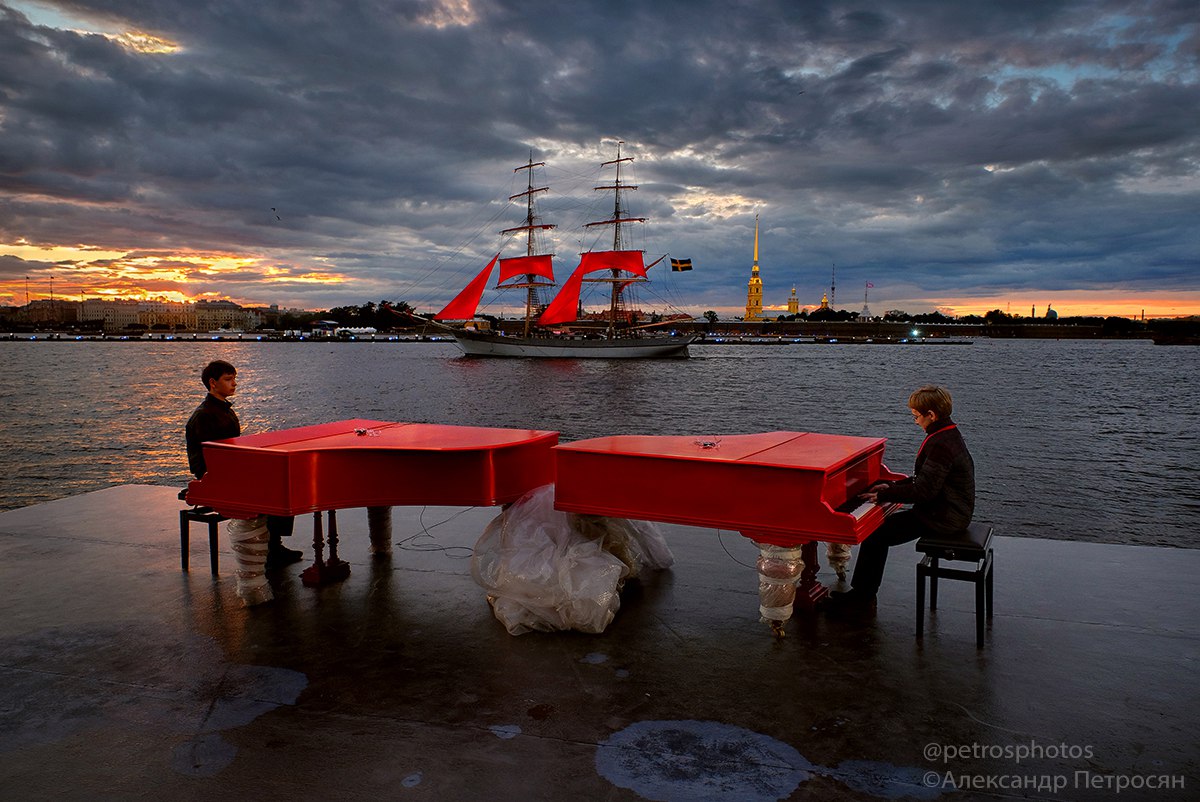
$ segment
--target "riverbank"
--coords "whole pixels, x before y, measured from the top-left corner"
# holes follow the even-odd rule
[[[274,602],[246,610],[237,603],[231,553],[222,532],[219,577],[210,577],[202,526],[193,531],[190,573],[180,572],[176,487],[123,485],[0,514],[0,586],[7,590],[0,628],[0,782],[30,798],[413,798],[513,800],[605,799],[874,800],[968,798],[1064,800],[1194,800],[1200,773],[1195,738],[1200,669],[1193,655],[1200,631],[1193,609],[1200,589],[1200,551],[1014,538],[1002,530],[996,540],[995,615],[983,650],[975,649],[972,587],[945,581],[922,640],[915,637],[914,550],[895,549],[874,616],[796,615],[778,641],[758,619],[754,545],[736,534],[664,525],[676,565],[627,585],[618,616],[603,634],[506,634],[471,578],[467,556],[496,509],[396,508],[393,514],[394,556],[383,562],[369,556],[365,512],[342,511],[340,555],[353,567],[347,582],[315,590],[300,583],[301,562],[273,576]],[[300,522],[292,546],[304,546],[307,522]]]
[[[1158,330],[1143,327],[1124,330],[1102,325],[1045,322],[1000,324],[942,322],[927,323],[864,320],[840,322],[797,321],[756,321],[680,322],[669,327],[673,333],[698,335],[698,344],[848,343],[902,343],[952,340],[995,339],[1101,340],[1105,339],[1146,340],[1161,336]],[[453,339],[445,329],[431,326],[370,334],[355,333],[338,336],[325,332],[303,333],[276,331],[243,331],[169,332],[157,331],[113,333],[60,330],[0,332],[0,340],[49,341],[123,341],[186,342],[221,341],[254,342],[445,342]],[[497,320],[493,325],[497,331],[516,335],[523,333],[523,320]],[[1174,337],[1196,335],[1195,324],[1182,323],[1170,329]]]
[[[0,340],[19,342],[151,342],[155,343],[264,342],[349,343],[373,342],[384,343],[442,343],[453,342],[452,336],[395,335],[380,334],[345,337],[275,336],[240,333],[234,334],[201,334],[122,336],[93,336],[51,333],[0,335]],[[692,345],[698,346],[745,345],[860,344],[905,345],[923,344],[940,345],[970,345],[973,339],[954,339],[942,336],[840,336],[814,336],[810,337],[741,335],[706,335],[702,334]]]
[[[152,333],[121,335],[114,334],[61,332],[18,332],[0,333],[0,341],[25,342],[147,342],[162,343],[168,342],[189,343],[224,342],[309,342],[326,343],[349,342],[383,342],[404,343],[427,342],[451,342],[453,338],[446,335],[382,334],[341,337],[313,335],[300,336],[245,332],[212,332]]]

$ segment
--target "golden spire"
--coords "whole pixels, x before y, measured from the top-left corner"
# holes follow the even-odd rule
[[[759,249],[758,245],[759,241],[759,216],[756,214],[755,223],[755,230],[753,256],[752,274],[757,275],[759,271],[759,267],[758,263],[759,257]]]
[[[748,288],[745,321],[762,321],[762,283],[759,276],[758,251],[759,218],[756,214],[755,223],[754,250],[754,259],[752,267],[752,275],[748,283]]]

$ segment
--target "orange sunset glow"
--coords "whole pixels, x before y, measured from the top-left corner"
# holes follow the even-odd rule
[[[264,257],[210,252],[116,251],[83,245],[61,246],[37,246],[19,243],[0,247],[0,256],[8,255],[40,266],[27,276],[0,281],[0,305],[20,306],[29,301],[49,299],[116,298],[136,300],[160,299],[180,302],[219,299],[257,305],[276,303],[272,290],[280,285],[342,285],[347,278],[335,271],[299,270],[281,267]],[[243,294],[205,289],[206,283],[232,279],[248,289]]]
[[[207,252],[117,251],[83,245],[39,246],[20,243],[0,247],[0,256],[7,255],[42,266],[28,277],[0,280],[0,305],[20,306],[29,301],[49,299],[113,298],[172,301],[229,300],[248,305],[268,305],[282,301],[277,295],[298,285],[340,287],[353,283],[353,278],[336,269],[304,270],[281,266],[265,256]],[[885,310],[898,309],[915,315],[936,310],[950,317],[981,315],[996,309],[1019,316],[1045,317],[1048,305],[1061,317],[1094,316],[1154,319],[1200,315],[1200,292],[1150,292],[1026,290],[1008,295],[976,297],[917,297],[889,300],[882,282],[869,299],[873,314],[880,317]],[[740,316],[744,311],[735,297],[729,303],[684,309],[698,315],[708,308],[717,309],[725,320]],[[206,289],[205,284],[234,278],[241,291]],[[787,314],[784,304],[769,304],[764,307],[771,315]],[[838,302],[838,307],[857,311],[861,302]],[[370,291],[364,288],[362,302],[370,300]],[[805,305],[811,311],[817,304]]]
[[[1048,304],[1060,317],[1105,316],[1164,318],[1200,315],[1200,292],[1184,293],[1129,293],[1094,291],[1078,292],[1048,291],[1041,293],[1025,291],[1008,296],[995,296],[985,299],[975,298],[955,300],[947,299],[938,303],[938,309],[949,316],[983,315],[992,310],[998,309],[1008,314],[1026,316],[1032,311],[1034,317],[1045,317]]]

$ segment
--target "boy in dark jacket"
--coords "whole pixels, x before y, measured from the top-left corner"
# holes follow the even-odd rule
[[[240,422],[228,399],[237,392],[236,370],[231,363],[221,360],[213,360],[202,370],[201,379],[207,391],[205,398],[190,416],[185,428],[185,437],[190,471],[199,479],[206,473],[202,444],[208,441],[226,439],[241,436]],[[302,559],[302,552],[284,547],[281,538],[292,534],[294,518],[281,516],[267,516],[267,525],[269,536],[266,570],[272,571]]]
[[[902,480],[876,483],[863,496],[868,501],[911,503],[910,509],[894,513],[861,544],[850,591],[833,594],[835,602],[844,605],[868,606],[873,603],[881,582],[890,547],[913,541],[927,533],[950,534],[965,529],[972,519],[975,495],[974,464],[962,435],[951,418],[952,402],[950,393],[944,387],[928,385],[913,392],[908,403],[915,422],[927,433],[917,455],[913,475]]]

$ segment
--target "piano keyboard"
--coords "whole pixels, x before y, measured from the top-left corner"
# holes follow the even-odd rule
[[[863,502],[852,510],[849,513],[857,520],[861,520],[866,515],[875,507],[878,506],[873,502]]]
[[[851,498],[836,508],[837,512],[851,515],[858,521],[868,514],[873,508],[880,505],[873,502],[863,501],[860,497],[856,496]]]

